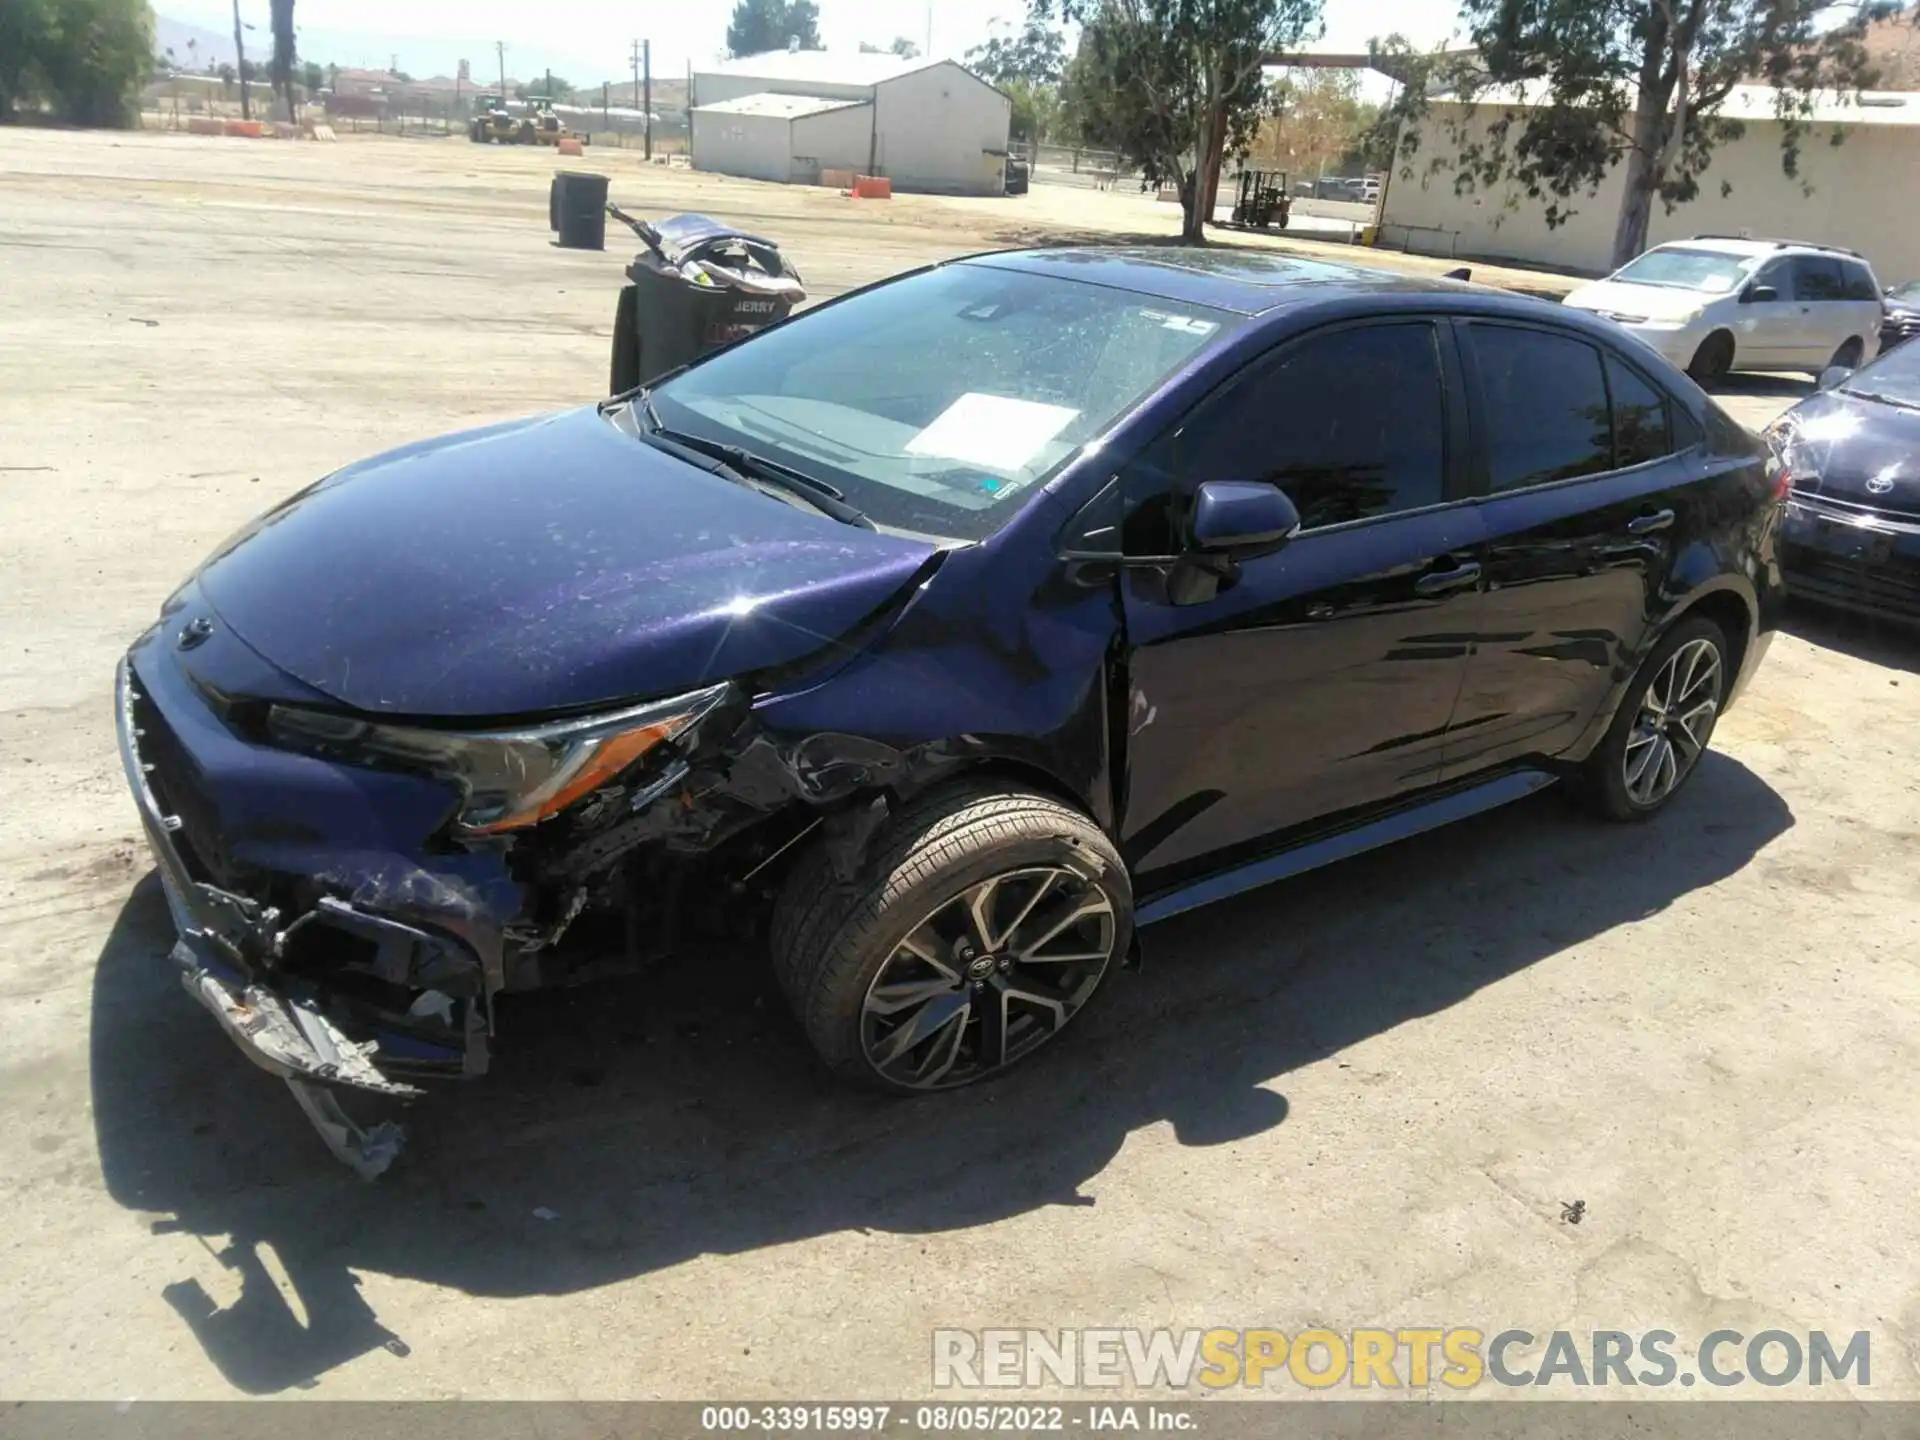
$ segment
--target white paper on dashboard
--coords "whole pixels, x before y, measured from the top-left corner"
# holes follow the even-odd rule
[[[1026,465],[1080,413],[1077,409],[970,391],[964,394],[905,446],[906,453],[939,457],[1004,471],[1015,471]]]

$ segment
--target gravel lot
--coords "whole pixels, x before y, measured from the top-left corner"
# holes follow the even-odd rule
[[[1682,1351],[1711,1329],[1872,1332],[1872,1397],[1920,1398],[1920,1248],[1912,1243],[1920,1119],[1920,642],[1797,618],[1675,811],[1646,829],[1595,828],[1551,796],[1149,931],[1146,961],[1055,1055],[1001,1084],[921,1103],[858,1096],[823,1080],[758,974],[526,1001],[494,1077],[423,1103],[408,1156],[374,1187],[334,1165],[276,1082],[249,1068],[161,969],[170,934],[115,758],[108,705],[113,661],[188,568],[249,515],[343,462],[407,440],[600,394],[622,245],[602,256],[552,249],[543,218],[550,155],[420,142],[314,144],[0,131],[0,775],[0,1034],[0,1187],[0,1395],[205,1398],[306,1389],[325,1397],[897,1396],[927,1391],[932,1327],[1130,1325],[1674,1329]],[[632,209],[709,209],[778,236],[821,295],[954,252],[1055,233],[1170,232],[1170,206],[1043,185],[1025,200],[850,202],[828,193],[720,180],[593,154]],[[1729,403],[1758,424],[1805,387],[1745,382]]]

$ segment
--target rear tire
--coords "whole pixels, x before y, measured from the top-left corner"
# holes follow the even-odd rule
[[[1580,799],[1600,817],[1617,822],[1643,821],[1665,808],[1692,775],[1706,749],[1732,681],[1730,641],[1719,625],[1703,616],[1681,620],[1640,666],[1605,737],[1583,766],[1574,786]]]
[[[1723,331],[1712,333],[1702,342],[1686,369],[1690,377],[1703,387],[1723,381],[1732,369],[1734,357],[1734,342],[1732,336]]]
[[[1836,351],[1823,370],[1837,366],[1853,369],[1859,368],[1864,355],[1864,344],[1860,338],[1853,337],[1844,342]]]
[[[900,1094],[946,1089],[1001,1073],[1040,1049],[1086,1006],[1132,939],[1132,894],[1125,866],[1104,833],[1085,816],[1052,797],[993,784],[976,784],[930,793],[893,817],[873,836],[857,873],[842,881],[827,843],[816,843],[790,873],[775,907],[770,940],[774,971],[817,1053],[841,1077]]]

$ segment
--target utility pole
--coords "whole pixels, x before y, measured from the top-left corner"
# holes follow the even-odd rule
[[[633,99],[642,111],[644,134],[644,158],[650,162],[653,157],[651,100],[651,79],[650,40],[635,39],[632,43],[630,57],[633,68]]]
[[[507,99],[506,88],[506,79],[504,65],[504,55],[505,47],[504,42],[496,42],[496,47],[499,69],[500,102],[504,105]]]
[[[242,33],[242,24],[239,0],[234,0],[233,7],[234,37],[236,52],[236,68],[241,88],[241,104],[243,120],[250,119],[250,106],[248,77]]]

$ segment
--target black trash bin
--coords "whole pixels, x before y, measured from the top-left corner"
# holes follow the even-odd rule
[[[616,313],[609,393],[621,393],[686,364],[713,350],[785,318],[804,297],[797,272],[780,254],[776,243],[739,232],[703,215],[681,215],[653,224],[632,218],[611,205],[607,209],[639,234],[647,246],[626,269],[630,283],[622,289]]]
[[[561,248],[604,251],[608,176],[583,172],[562,172],[556,175],[550,195],[550,205]]]

